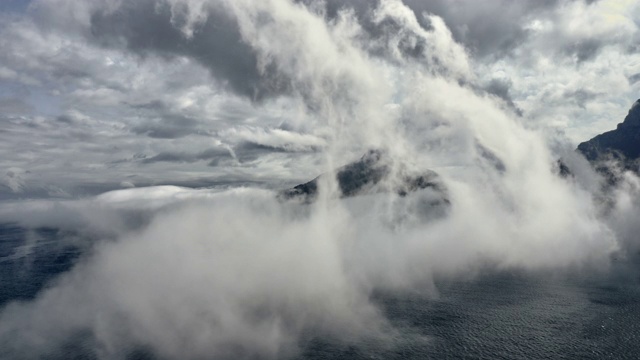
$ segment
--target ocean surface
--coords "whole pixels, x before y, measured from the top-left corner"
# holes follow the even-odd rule
[[[518,271],[492,271],[463,280],[441,280],[437,282],[438,296],[403,292],[402,294],[386,293],[375,294],[375,301],[391,321],[394,329],[393,338],[386,344],[363,341],[347,345],[326,339],[311,336],[301,344],[302,350],[294,359],[634,359],[640,358],[640,257],[633,256],[626,259],[614,259],[610,270],[586,275],[584,271],[576,271],[571,274],[555,275],[551,273],[533,275]],[[70,269],[83,251],[78,246],[61,245],[60,236],[73,236],[55,229],[36,229],[28,230],[12,224],[0,225],[0,306],[4,307],[12,301],[33,299],[56,276]],[[98,357],[79,340],[70,339],[69,343],[44,358],[50,359],[93,359]],[[155,359],[148,351],[136,351],[124,356],[129,359]]]

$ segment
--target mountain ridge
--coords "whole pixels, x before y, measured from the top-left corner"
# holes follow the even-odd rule
[[[608,160],[619,160],[626,169],[638,172],[636,161],[640,156],[640,100],[637,100],[632,106],[629,111],[623,122],[618,124],[616,129],[602,133],[585,142],[580,143],[577,148],[577,151],[584,155],[592,164]]]

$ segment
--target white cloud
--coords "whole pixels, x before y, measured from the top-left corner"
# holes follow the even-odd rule
[[[10,189],[13,193],[19,193],[23,192],[26,185],[24,177],[26,172],[23,169],[15,167],[11,167],[5,171],[3,178],[3,184]]]

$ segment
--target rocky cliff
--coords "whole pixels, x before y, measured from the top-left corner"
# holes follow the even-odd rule
[[[592,163],[604,160],[617,160],[621,161],[624,167],[637,172],[636,161],[640,156],[640,99],[634,103],[624,121],[618,125],[616,129],[600,134],[588,141],[579,144],[577,150],[585,156]]]
[[[391,161],[384,152],[377,150],[371,150],[358,160],[339,168],[334,175],[337,182],[340,197],[350,197],[368,193],[387,192],[394,192],[400,196],[405,196],[409,193],[422,189],[432,189],[438,196],[436,202],[443,204],[448,204],[447,191],[438,174],[433,171],[428,170],[418,174],[404,175],[392,180]],[[306,202],[311,202],[317,199],[319,176],[309,182],[298,185],[290,189],[284,190],[279,193],[279,199],[296,199]],[[321,176],[329,176],[326,174]]]

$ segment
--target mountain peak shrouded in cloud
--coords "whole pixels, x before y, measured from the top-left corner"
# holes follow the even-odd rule
[[[601,132],[621,117],[638,94],[640,2],[605,0],[504,1],[326,0],[33,0],[25,12],[0,13],[0,246],[0,280],[34,287],[13,286],[0,302],[0,358],[23,359],[85,357],[111,360],[141,357],[164,359],[281,359],[305,357],[314,345],[324,357],[337,347],[356,357],[404,357],[406,347],[418,355],[458,336],[479,339],[468,332],[444,339],[423,323],[467,320],[449,307],[427,306],[422,314],[437,314],[426,320],[415,314],[399,319],[389,296],[420,301],[436,301],[441,284],[459,280],[470,284],[486,274],[521,274],[533,278],[593,277],[612,267],[612,259],[638,252],[639,179],[630,172],[609,192],[600,191],[601,176],[574,149],[577,142]],[[572,304],[561,311],[591,310],[588,294],[571,292]],[[479,308],[481,336],[487,324],[505,320]],[[618,131],[636,130],[637,105]],[[566,348],[525,343],[519,350],[551,349],[561,356]],[[541,332],[564,332],[568,326],[557,327],[553,312]],[[477,284],[499,295],[514,290],[500,283],[494,287]],[[548,305],[525,302],[539,314]],[[517,331],[533,331],[516,319]],[[588,317],[599,330],[601,318]],[[527,293],[548,293],[557,287]],[[481,348],[477,357],[490,356]]]
[[[604,160],[614,158],[621,160],[631,166],[640,156],[640,100],[637,100],[631,107],[623,122],[618,124],[616,129],[601,134],[588,141],[582,143],[578,146],[578,150],[586,156],[588,160],[593,161]],[[633,170],[638,172],[638,169]]]
[[[316,200],[320,191],[319,187],[328,185],[336,181],[338,196],[346,198],[356,196],[386,192],[395,193],[399,196],[406,196],[414,192],[427,189],[431,192],[431,200],[428,206],[432,207],[441,212],[450,205],[446,187],[436,172],[429,170],[423,171],[419,174],[402,174],[402,164],[393,163],[388,154],[379,150],[370,150],[358,160],[338,168],[334,174],[324,174],[310,181],[280,192],[277,196],[284,200],[298,200],[306,203],[310,203]],[[333,175],[336,179],[330,179]]]

